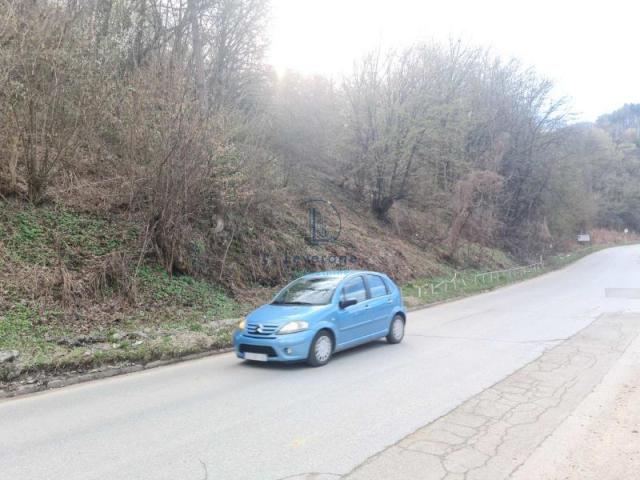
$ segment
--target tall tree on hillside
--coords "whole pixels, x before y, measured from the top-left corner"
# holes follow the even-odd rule
[[[538,233],[545,235],[545,228],[541,212],[542,200],[549,187],[557,159],[555,155],[558,145],[563,142],[562,128],[565,124],[566,113],[564,99],[557,100],[552,96],[553,84],[547,80],[539,77],[531,70],[522,70],[516,65],[508,68],[506,77],[502,78],[498,85],[506,102],[504,115],[508,122],[505,128],[506,146],[498,166],[498,172],[505,180],[500,208],[501,212],[500,217],[504,230],[502,235],[507,247],[513,250],[523,249],[525,253],[531,244],[536,244]]]
[[[395,201],[410,198],[416,190],[416,186],[433,178],[438,188],[450,189],[459,174],[456,153],[451,149],[460,144],[452,140],[464,130],[465,116],[465,99],[461,92],[465,89],[476,51],[459,48],[443,49],[435,45],[421,45],[399,52],[374,52],[359,63],[351,77],[345,82],[344,89],[348,104],[348,128],[351,138],[347,146],[347,168],[354,177],[357,194],[370,197],[372,211],[380,218],[384,219]]]
[[[201,31],[200,9],[198,4],[198,0],[188,0],[187,10],[191,25],[192,45],[192,61],[194,74],[196,95],[199,101],[200,107],[203,111],[207,111],[209,96],[206,90],[205,73],[205,60],[203,52],[203,41]]]

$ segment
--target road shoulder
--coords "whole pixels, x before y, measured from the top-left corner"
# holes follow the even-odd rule
[[[527,480],[533,478],[540,480],[564,479],[569,480],[611,480],[635,478],[640,470],[640,338],[638,336],[603,380],[549,438],[539,446],[524,464],[514,473],[513,480]]]
[[[366,461],[345,477],[351,479],[395,478],[432,480],[485,479],[497,480],[511,477],[518,469],[522,478],[540,478],[536,467],[546,455],[541,449],[540,460],[529,465],[537,473],[532,477],[523,470],[532,453],[547,442],[559,426],[569,419],[587,396],[593,391],[622,359],[632,342],[635,348],[640,330],[640,314],[611,314],[599,318],[573,337],[546,352],[542,356],[493,386],[468,400],[448,414],[420,429]],[[558,478],[552,471],[547,478]],[[611,444],[611,450],[617,450],[618,446]],[[570,454],[564,461],[571,463]],[[562,465],[562,457],[558,457],[558,464]]]

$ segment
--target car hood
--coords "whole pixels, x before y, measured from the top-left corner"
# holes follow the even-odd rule
[[[304,305],[299,306],[295,305],[276,305],[268,304],[260,307],[249,314],[246,319],[248,323],[257,323],[275,325],[280,326],[294,320],[303,320],[310,321],[322,315],[331,305],[308,306]]]

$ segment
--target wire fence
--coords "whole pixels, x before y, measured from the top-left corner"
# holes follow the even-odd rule
[[[495,283],[501,280],[509,280],[526,277],[527,275],[544,267],[544,263],[541,257],[539,261],[531,264],[507,269],[484,272],[469,273],[461,272],[455,272],[451,279],[426,282],[425,284],[416,286],[419,299],[427,293],[434,295],[441,292],[456,291],[461,288],[467,287],[469,283],[473,283],[477,285],[487,284],[487,285]]]

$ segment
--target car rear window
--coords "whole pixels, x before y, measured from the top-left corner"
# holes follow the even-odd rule
[[[385,283],[381,277],[376,275],[368,275],[367,277],[372,298],[388,295],[388,289]]]
[[[348,280],[345,284],[343,288],[343,300],[350,300],[354,299],[359,302],[363,302],[367,299],[366,288],[362,276],[358,276]]]

